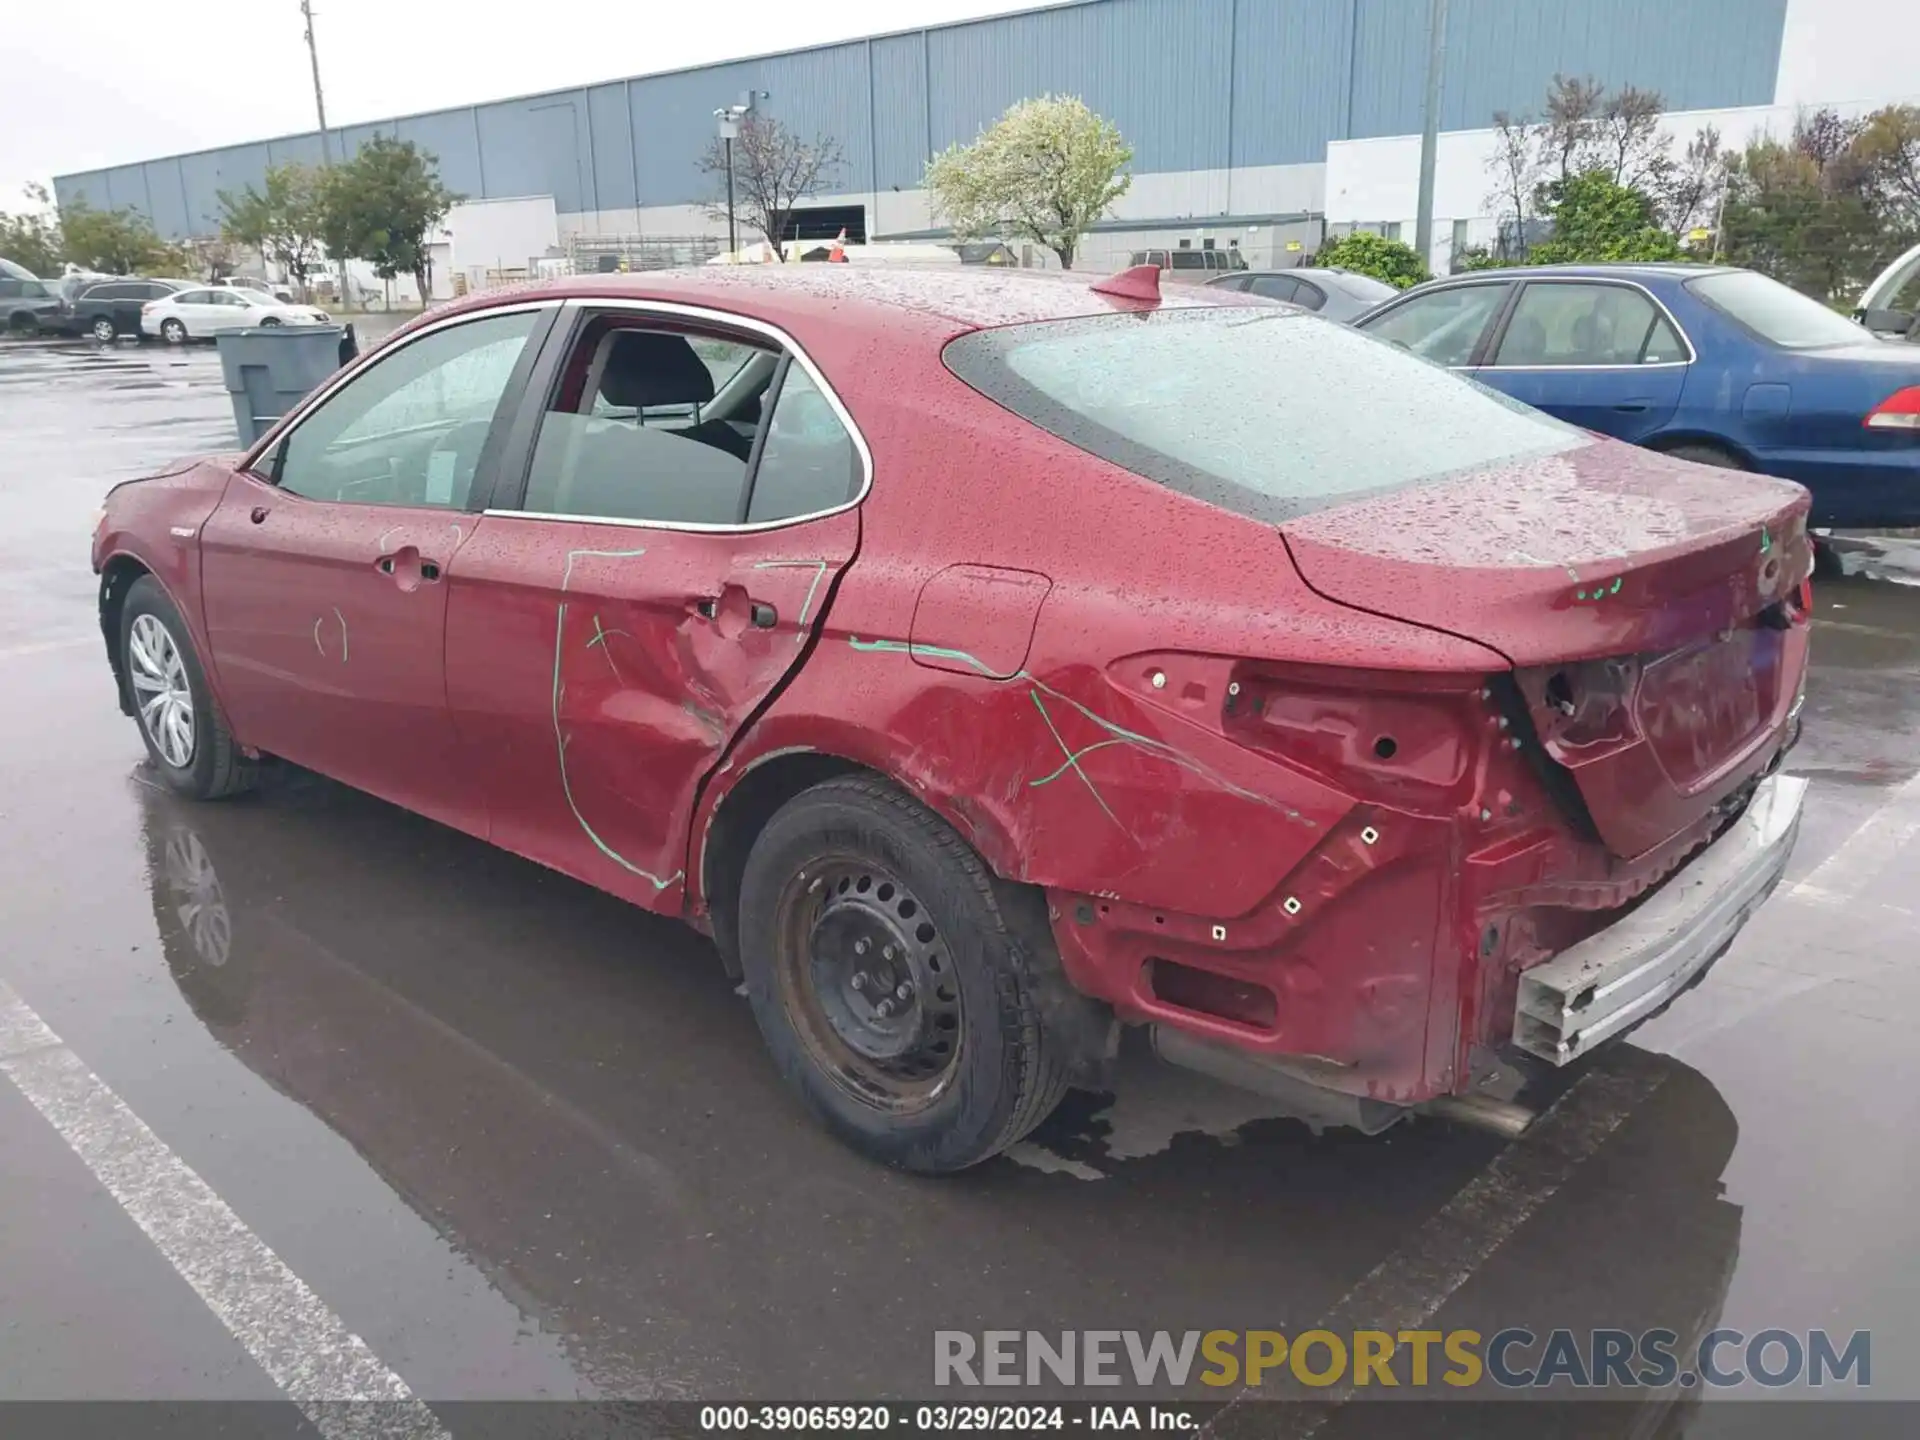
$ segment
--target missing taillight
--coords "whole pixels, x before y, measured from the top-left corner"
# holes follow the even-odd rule
[[[1154,956],[1148,963],[1148,981],[1155,998],[1179,1008],[1259,1029],[1271,1029],[1277,1020],[1277,998],[1267,987]]]

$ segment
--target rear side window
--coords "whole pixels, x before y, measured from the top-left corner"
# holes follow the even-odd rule
[[[1211,307],[1032,324],[971,332],[946,346],[945,361],[960,378],[1005,407],[1071,444],[1185,494],[1256,519],[1278,522],[1355,497],[1388,492],[1453,473],[1532,459],[1592,443],[1584,433],[1355,331],[1296,311]]]
[[[1816,301],[1753,271],[1731,271],[1690,279],[1684,285],[1695,296],[1768,342],[1787,349],[1803,349],[1864,343],[1871,338],[1868,331]]]

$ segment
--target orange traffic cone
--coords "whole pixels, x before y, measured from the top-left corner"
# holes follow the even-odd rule
[[[829,262],[846,263],[845,246],[847,242],[847,230],[843,227],[834,241],[828,257]]]

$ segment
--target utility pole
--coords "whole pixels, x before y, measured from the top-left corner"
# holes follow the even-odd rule
[[[312,0],[300,0],[300,7],[306,26],[304,37],[309,50],[322,153],[323,166],[331,167],[331,150],[325,111],[322,85],[313,26]]]
[[[1414,247],[1419,254],[1423,265],[1431,265],[1431,255],[1438,119],[1442,87],[1447,13],[1447,0],[1429,0],[1429,35]]]

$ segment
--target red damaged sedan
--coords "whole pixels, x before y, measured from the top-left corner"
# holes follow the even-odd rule
[[[581,279],[475,298],[423,317],[309,397],[259,445],[115,488],[93,542],[102,624],[120,698],[168,785],[202,799],[245,791],[270,757],[313,769],[711,933],[786,1079],[835,1133],[888,1163],[939,1172],[982,1161],[1038,1124],[1070,1084],[1097,1084],[1123,1023],[1148,1025],[1163,1057],[1284,1098],[1298,1114],[1375,1130],[1424,1107],[1512,1126],[1499,1077],[1570,1060],[1657,1010],[1702,975],[1780,878],[1797,831],[1805,783],[1778,773],[1797,731],[1808,649],[1808,497],[1798,486],[1682,462],[1573,429],[1346,327],[1232,294],[1019,273],[776,268]]]

